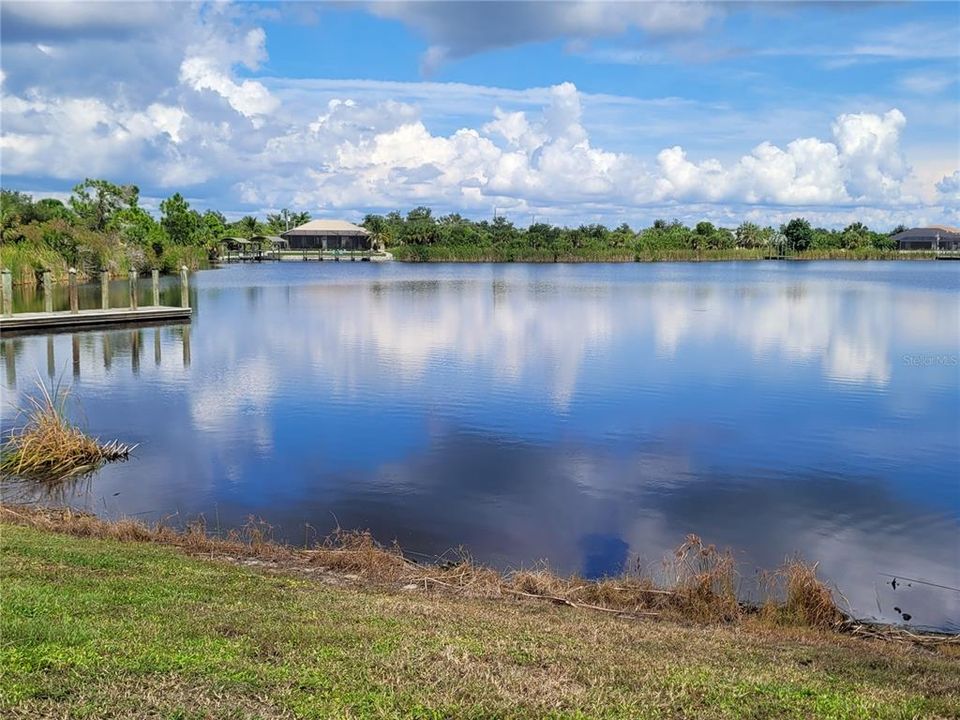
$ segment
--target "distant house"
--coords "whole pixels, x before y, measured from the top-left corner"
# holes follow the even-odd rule
[[[960,250],[960,228],[938,225],[928,227],[908,229],[891,237],[896,241],[899,250]]]
[[[356,250],[370,250],[372,243],[372,236],[370,232],[363,228],[341,220],[314,220],[282,233],[281,237],[288,242],[290,249]]]

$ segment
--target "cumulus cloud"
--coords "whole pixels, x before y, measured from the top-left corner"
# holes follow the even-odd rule
[[[197,91],[210,90],[224,98],[234,110],[248,118],[252,118],[270,113],[278,107],[278,103],[261,83],[248,79],[238,83],[218,59],[207,57],[188,57],[181,65],[180,78],[187,85]]]
[[[0,139],[0,146],[3,150],[3,169],[5,175],[39,175],[70,180],[92,175],[110,174],[129,163],[132,158],[140,157],[167,142],[178,143],[185,114],[180,108],[154,103],[142,111],[111,106],[96,98],[58,99],[35,94],[27,98],[4,96],[2,112],[4,131]]]
[[[944,208],[922,208],[914,201],[916,181],[900,147],[907,120],[901,110],[842,114],[826,131],[829,137],[763,140],[772,119],[727,118],[723,137],[750,138],[753,149],[739,156],[705,157],[698,128],[708,112],[721,125],[724,108],[691,106],[683,100],[584,95],[570,82],[547,88],[511,89],[450,83],[263,79],[256,74],[267,58],[265,32],[228,5],[179,6],[165,27],[172,39],[166,45],[148,33],[124,44],[123,35],[137,34],[171,4],[152,5],[108,19],[99,10],[68,12],[61,17],[6,4],[21,29],[20,36],[3,28],[2,127],[3,171],[7,182],[61,180],[65,185],[90,174],[135,182],[159,196],[165,188],[207,183],[201,196],[225,210],[261,210],[287,206],[352,215],[424,203],[445,211],[487,215],[491,209],[573,223],[619,217],[635,222],[658,216],[737,222],[745,216],[767,222],[800,209],[833,225],[869,217],[890,225],[914,220],[954,221],[958,213],[956,181],[946,177],[937,187]],[[686,4],[684,16],[673,5],[565,2],[548,14],[528,3],[452,10],[415,4],[410,10],[443,39],[449,18],[483,10],[495,28],[457,46],[463,51],[527,40],[531,29],[546,36],[613,33],[625,23],[653,33],[686,32],[704,26],[712,9]],[[628,129],[643,138],[645,147],[613,145]],[[784,121],[807,127],[824,119],[792,114]],[[114,35],[101,38],[110,22],[124,26]],[[75,42],[65,42],[57,33],[70,26]],[[934,196],[933,181],[928,179],[924,192]],[[671,146],[679,135],[690,142]],[[392,5],[376,12],[400,12]],[[736,120],[738,135],[727,133]]]
[[[799,205],[892,201],[900,199],[901,184],[907,176],[908,169],[899,147],[899,139],[907,118],[896,108],[882,115],[867,113],[842,115],[832,124],[833,143],[814,138],[796,139],[782,149],[768,142],[762,143],[732,166],[724,167],[717,159],[691,163],[680,146],[663,150],[657,158],[661,176],[657,181],[658,197],[704,201],[731,201]]]
[[[558,206],[573,215],[613,213],[645,207],[700,206],[693,211],[716,216],[718,206],[777,208],[850,206],[887,208],[910,200],[901,190],[909,172],[898,143],[906,121],[901,112],[842,114],[832,125],[832,139],[800,138],[780,147],[766,140],[735,161],[695,160],[680,146],[665,148],[650,165],[637,155],[597,148],[585,126],[580,92],[569,82],[548,89],[539,112],[494,109],[490,121],[444,134],[431,131],[414,104],[391,101],[374,103],[346,98],[330,100],[323,112],[305,122],[290,123],[274,118],[281,101],[252,80],[234,81],[223,67],[195,57],[186,59],[180,80],[182,92],[211,91],[241,117],[257,121],[245,131],[242,123],[201,118],[204,108],[154,102],[141,110],[92,98],[57,100],[36,94],[3,96],[4,163],[7,174],[74,178],[93,173],[125,176],[135,159],[163,186],[199,183],[216,174],[233,185],[233,195],[244,204],[262,208],[288,205],[353,211],[424,203],[455,211],[486,213],[493,205],[511,212],[549,215]],[[252,63],[258,57],[256,36],[246,46]],[[951,185],[946,178],[939,189],[946,199]]]
[[[956,170],[950,175],[944,176],[936,185],[937,190],[945,202],[950,202],[960,204],[960,170]]]
[[[233,67],[240,65],[255,71],[266,58],[266,35],[262,28],[253,28],[244,32],[229,26],[229,31],[224,33],[222,24],[209,24],[200,38],[186,49],[186,56],[180,66],[179,78],[182,83],[196,91],[212,91],[221,97],[238,113],[259,123],[257,118],[275,111],[279,104],[262,83],[251,79],[238,80],[233,73]]]

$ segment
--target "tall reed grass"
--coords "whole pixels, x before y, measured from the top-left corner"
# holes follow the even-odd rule
[[[115,441],[104,443],[88,435],[68,420],[66,409],[69,392],[58,384],[50,388],[38,379],[38,394],[27,398],[26,405],[19,413],[25,419],[23,424],[10,430],[0,450],[0,474],[10,477],[42,481],[56,481],[92,472],[107,462],[126,459],[135,446],[128,446]]]

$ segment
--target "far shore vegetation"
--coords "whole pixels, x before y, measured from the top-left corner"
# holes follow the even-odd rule
[[[71,511],[0,505],[0,541],[4,613],[0,614],[0,712],[4,717],[323,718],[948,718],[960,714],[960,666],[955,639],[943,637],[915,643],[905,634],[838,632],[834,609],[807,565],[787,577],[784,602],[770,611],[744,612],[728,595],[731,568],[726,556],[692,538],[679,549],[673,569],[681,570],[670,590],[620,578],[600,583],[570,582],[542,572],[520,572],[508,578],[462,560],[441,565],[419,565],[357,533],[342,533],[307,551],[271,543],[262,523],[251,523],[242,533],[216,539],[199,523],[182,532],[129,520],[111,522]]]
[[[417,207],[404,214],[367,215],[361,224],[372,233],[375,246],[388,250],[397,260],[415,262],[618,262],[714,260],[754,260],[773,257],[812,259],[902,259],[892,238],[903,226],[880,232],[855,222],[841,230],[813,227],[806,219],[796,218],[778,228],[745,222],[732,229],[703,221],[690,228],[677,220],[658,220],[649,227],[636,230],[626,223],[612,229],[600,224],[565,227],[539,222],[521,228],[506,217],[475,221],[455,213],[436,217],[429,207]],[[43,271],[50,271],[55,281],[65,281],[71,266],[85,280],[104,270],[122,278],[129,270],[173,272],[184,265],[195,270],[218,257],[224,237],[250,238],[256,235],[275,235],[310,220],[310,213],[282,210],[263,219],[249,215],[231,222],[217,210],[198,211],[178,192],[161,202],[159,220],[140,206],[140,191],[135,185],[117,185],[105,180],[88,179],[77,185],[66,203],[50,198],[35,200],[24,192],[0,189],[0,264],[11,271],[14,284],[34,284]],[[930,253],[909,253],[910,258],[932,257]]]
[[[361,224],[372,233],[375,246],[390,251],[396,260],[427,262],[599,262],[749,260],[786,256],[808,259],[880,259],[932,257],[931,253],[899,253],[892,236],[904,227],[878,231],[858,222],[839,230],[814,227],[804,218],[796,218],[778,228],[745,222],[731,229],[703,221],[690,228],[677,220],[656,220],[651,227],[636,229],[625,223],[613,229],[597,223],[568,228],[539,221],[523,228],[505,217],[476,221],[455,213],[437,217],[428,207],[417,207],[406,213],[368,214]],[[216,210],[197,211],[179,192],[159,203],[159,219],[140,206],[139,189],[132,185],[118,185],[102,179],[88,179],[77,185],[66,203],[50,198],[35,200],[29,195],[12,189],[0,189],[0,264],[11,271],[14,284],[34,284],[43,271],[50,271],[55,281],[65,281],[70,267],[76,268],[81,279],[91,279],[102,270],[122,278],[129,270],[173,272],[184,265],[195,270],[218,257],[224,237],[249,238],[256,235],[275,235],[310,220],[310,213],[284,209],[263,219],[248,215],[232,222]]]

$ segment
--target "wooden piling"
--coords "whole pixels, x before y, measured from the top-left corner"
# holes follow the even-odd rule
[[[180,303],[181,307],[185,308],[189,307],[188,270],[186,266],[181,266],[180,272],[181,288],[181,299]]]
[[[42,277],[44,301],[44,311],[48,313],[53,312],[53,300],[52,279],[50,271],[44,271]]]
[[[152,284],[153,306],[160,306],[159,281],[159,273],[158,269],[153,269],[151,274],[152,276]]]
[[[137,310],[137,281],[138,275],[136,271],[132,270],[129,273],[129,310]]]
[[[55,357],[54,340],[52,336],[48,335],[46,344],[47,350],[47,370],[48,376],[52,381],[56,375],[56,366]]]
[[[2,274],[2,299],[3,315],[7,317],[11,317],[13,313],[12,294],[12,277],[10,269],[4,268],[0,274]]]
[[[138,375],[140,370],[141,350],[141,334],[139,330],[131,330],[131,370],[134,375]]]
[[[76,333],[72,335],[72,368],[73,376],[75,379],[80,377],[81,366],[80,357],[80,336]]]
[[[16,387],[16,346],[13,340],[3,340],[3,354],[5,363],[7,386],[12,389]]]
[[[106,370],[110,370],[112,365],[112,349],[110,339],[110,333],[104,332],[102,335],[102,349],[104,366]]]
[[[74,268],[70,268],[68,273],[69,277],[69,297],[70,313],[76,315],[79,311],[78,295],[77,280],[77,270]]]
[[[110,275],[108,271],[103,271],[100,273],[101,291],[101,308],[105,310],[110,309],[109,292]]]

